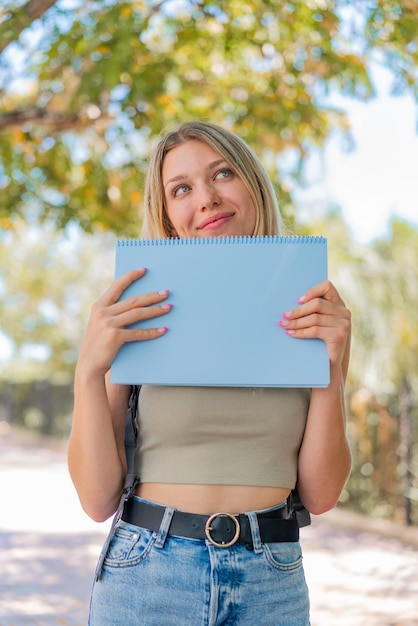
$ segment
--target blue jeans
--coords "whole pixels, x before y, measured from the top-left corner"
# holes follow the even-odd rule
[[[216,547],[208,541],[177,537],[167,534],[170,516],[163,518],[159,532],[154,532],[120,521],[117,526],[106,556],[101,577],[94,585],[91,601],[89,626],[309,626],[309,598],[303,570],[300,544],[296,542],[261,544],[255,513],[249,513],[253,542],[253,547],[237,544],[227,548]]]

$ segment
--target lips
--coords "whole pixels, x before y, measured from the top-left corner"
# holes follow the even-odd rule
[[[201,223],[198,227],[199,231],[200,230],[207,228],[216,227],[216,223],[218,222],[222,222],[222,223],[226,221],[234,215],[234,212],[222,212],[224,213],[219,213],[208,218]]]

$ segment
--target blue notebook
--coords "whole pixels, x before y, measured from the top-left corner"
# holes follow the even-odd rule
[[[309,288],[327,277],[327,254],[326,239],[321,237],[291,237],[274,236],[152,240],[119,240],[116,247],[116,279],[131,269],[146,267],[147,271],[144,277],[133,284],[122,294],[122,298],[142,293],[170,289],[168,301],[174,308],[165,316],[139,323],[145,328],[167,326],[169,331],[159,339],[126,344],[120,349],[112,365],[111,376],[112,383],[131,384],[225,386],[326,387],[329,383],[329,361],[325,343],[319,339],[296,339],[288,336],[278,323],[284,312],[296,306],[298,298]]]

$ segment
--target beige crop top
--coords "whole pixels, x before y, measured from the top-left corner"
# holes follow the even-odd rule
[[[135,461],[135,469],[142,482],[197,484],[244,485],[294,488],[297,475],[297,456],[305,428],[309,401],[309,389],[271,388],[189,387],[154,386],[142,385],[139,397],[137,421],[139,438]]]

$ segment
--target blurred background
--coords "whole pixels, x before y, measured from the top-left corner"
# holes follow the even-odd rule
[[[29,433],[65,443],[71,424],[73,371],[90,307],[112,280],[115,238],[139,236],[143,179],[148,152],[159,134],[188,119],[203,119],[226,126],[247,140],[267,167],[277,191],[287,233],[325,235],[329,246],[329,273],[353,314],[353,344],[350,376],[347,387],[348,426],[353,455],[353,471],[338,508],[409,527],[418,526],[418,149],[417,126],[418,70],[418,5],[415,0],[307,1],[234,0],[215,2],[203,0],[86,1],[78,0],[2,0],[0,16],[0,432]]]

